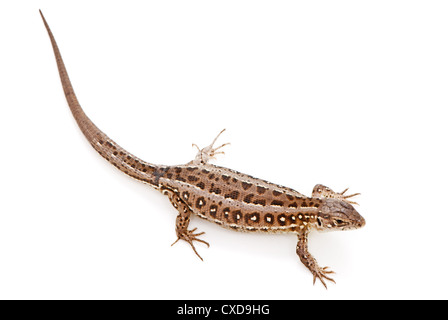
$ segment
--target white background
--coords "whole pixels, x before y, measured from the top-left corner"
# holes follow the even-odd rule
[[[81,299],[282,299],[331,298],[382,299],[447,298],[447,190],[448,20],[447,1],[46,1],[3,2],[0,6],[0,143],[0,298]],[[368,222],[365,228],[356,231],[311,234],[309,248],[321,265],[336,271],[336,285],[329,283],[329,290],[312,283],[312,276],[295,255],[296,236],[236,233],[194,217],[191,225],[204,232],[210,248],[196,244],[205,262],[200,261],[185,242],[169,247],[176,238],[174,228],[176,212],[167,199],[154,190],[125,176],[95,153],[76,126],[63,95],[50,43],[37,9],[41,8],[56,37],[80,102],[91,119],[116,142],[144,160],[164,164],[184,164],[193,158],[196,151],[190,144],[207,145],[223,127],[228,129],[219,141],[232,143],[215,163],[287,186],[309,195],[317,182],[339,191],[349,187],[351,192],[360,192],[358,209]]]

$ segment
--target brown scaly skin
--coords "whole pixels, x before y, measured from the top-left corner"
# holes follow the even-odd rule
[[[229,229],[248,232],[293,233],[299,237],[296,250],[301,262],[312,272],[314,281],[318,278],[326,288],[325,279],[334,282],[328,275],[334,272],[319,267],[316,261],[308,251],[307,240],[308,233],[313,229],[322,230],[343,230],[363,227],[365,221],[353,207],[348,199],[355,195],[344,195],[345,191],[337,193],[322,185],[316,185],[310,198],[292,189],[265,181],[230,169],[213,165],[209,162],[225,144],[215,148],[213,146],[217,138],[208,146],[199,151],[195,159],[188,164],[173,166],[155,165],[139,159],[122,148],[95,126],[82,109],[76,97],[54,37],[45,19],[41,13],[42,18],[51,40],[64,92],[71,111],[82,132],[95,150],[105,159],[127,175],[151,186],[165,194],[179,213],[176,219],[176,227],[177,241],[181,239],[189,243],[195,252],[201,259],[194,246],[193,241],[201,242],[209,246],[207,242],[198,238],[204,232],[195,232],[197,228],[189,229],[190,215],[194,214]]]

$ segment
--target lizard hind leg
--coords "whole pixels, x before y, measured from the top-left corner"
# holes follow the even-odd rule
[[[177,239],[172,245],[176,244],[179,240],[183,240],[189,243],[196,255],[203,261],[202,257],[198,253],[194,245],[193,241],[197,241],[206,244],[209,248],[209,243],[197,237],[206,233],[202,232],[194,233],[198,229],[196,228],[188,230],[190,219],[192,212],[186,203],[180,198],[178,194],[169,190],[165,190],[162,192],[168,196],[173,206],[177,209],[179,213],[176,219],[176,229]]]
[[[215,138],[210,145],[206,147],[201,149],[195,144],[191,145],[198,149],[198,152],[194,160],[193,160],[189,163],[192,164],[199,165],[208,163],[209,160],[214,159],[217,154],[224,154],[224,152],[222,151],[217,151],[227,145],[231,144],[229,143],[225,143],[220,146],[215,148],[213,147],[216,141],[219,137],[225,130],[224,128]]]
[[[332,198],[341,200],[351,204],[355,204],[358,205],[358,203],[347,199],[356,196],[361,194],[359,193],[352,194],[348,195],[345,195],[345,192],[349,189],[347,188],[343,191],[339,193],[334,191],[331,189],[323,185],[319,184],[318,184],[313,188],[312,197],[323,198]]]

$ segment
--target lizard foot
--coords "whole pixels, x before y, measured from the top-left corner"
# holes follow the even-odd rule
[[[198,152],[195,158],[192,162],[194,164],[206,164],[209,160],[214,159],[217,154],[224,154],[223,150],[218,152],[217,151],[225,146],[230,144],[231,143],[226,143],[216,148],[212,148],[214,144],[218,138],[225,130],[224,128],[216,137],[209,146],[205,147],[206,148],[201,149],[195,144],[191,145],[198,149]]]
[[[329,268],[327,267],[322,268],[318,267],[316,271],[315,269],[312,273],[313,273],[313,285],[315,284],[316,278],[318,278],[327,290],[327,286],[325,282],[325,279],[334,283],[336,283],[333,279],[327,276],[329,274],[334,274],[334,272],[330,270],[326,270]]]
[[[312,194],[313,197],[317,197],[332,198],[338,199],[344,201],[348,203],[353,204],[359,205],[358,203],[347,199],[356,196],[361,194],[359,193],[352,194],[348,195],[345,195],[345,192],[347,192],[348,188],[341,192],[340,193],[336,192],[329,188],[320,184],[319,184],[314,187]]]
[[[186,232],[179,234],[177,240],[170,246],[172,246],[177,243],[180,239],[184,240],[189,243],[196,255],[203,261],[202,257],[197,252],[193,243],[193,241],[197,241],[206,244],[208,248],[209,247],[209,243],[201,239],[196,238],[201,235],[205,234],[205,232],[194,233],[194,231],[198,228],[195,228],[191,230],[186,230]]]

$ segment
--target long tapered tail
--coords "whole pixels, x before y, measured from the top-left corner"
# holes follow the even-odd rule
[[[62,85],[69,107],[79,127],[89,142],[100,155],[124,173],[142,182],[148,183],[157,188],[159,177],[162,176],[164,171],[162,167],[142,161],[122,148],[99,129],[86,115],[80,105],[75,94],[57,44],[48,24],[45,19],[41,11],[39,10],[45,26],[49,35],[55,56]]]

